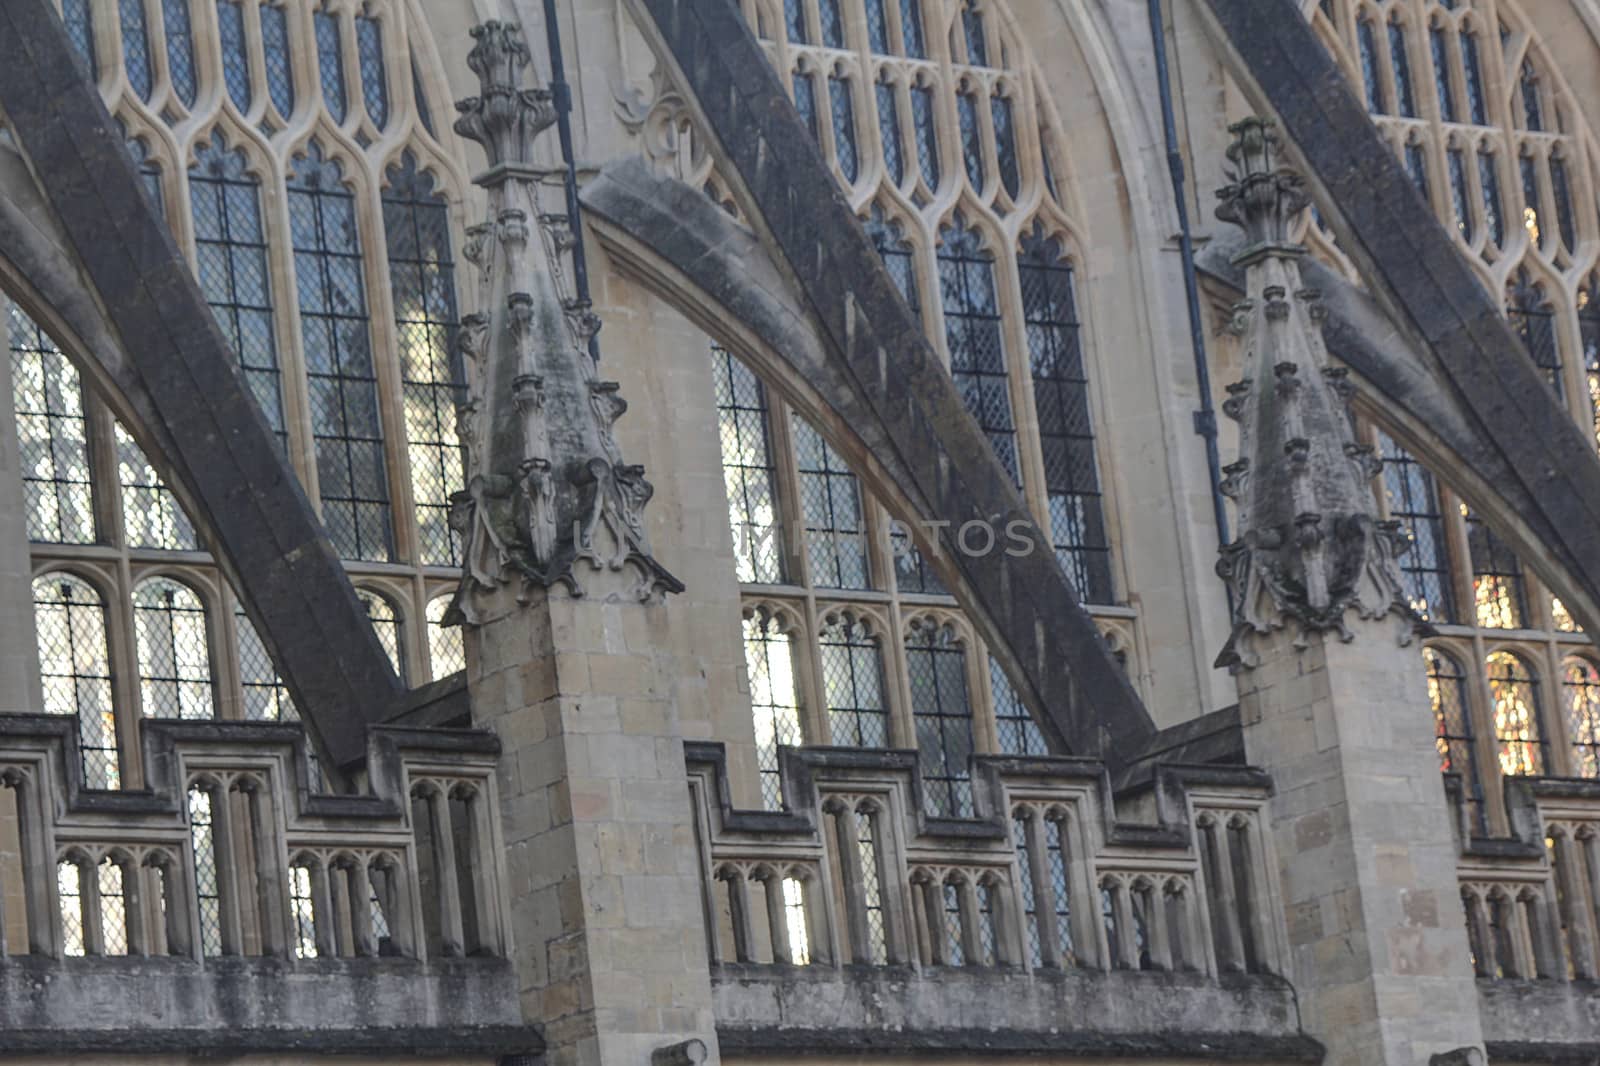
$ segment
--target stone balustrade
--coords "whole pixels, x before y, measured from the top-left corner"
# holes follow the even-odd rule
[[[1077,1048],[1168,1047],[1168,1042],[1249,1040],[1292,1061],[1306,1049],[1281,972],[1286,955],[1269,835],[1263,830],[1269,783],[1259,771],[1240,768],[1164,767],[1152,787],[1114,802],[1104,768],[1093,759],[980,756],[973,759],[973,820],[926,817],[914,752],[827,748],[782,749],[783,812],[737,810],[730,805],[720,744],[686,745],[701,851],[708,942],[723,1049],[777,1050],[796,1038],[887,1046],[884,1034],[984,1032],[980,1045],[1002,1029]],[[1171,1031],[1159,1037],[1138,1030],[1158,1016]],[[1173,1014],[1150,1010],[1150,997],[1168,997]]]
[[[527,1048],[509,965],[494,772],[499,743],[487,732],[372,728],[364,787],[359,794],[324,794],[299,724],[150,720],[141,723],[139,789],[85,789],[74,718],[0,714],[0,1031],[187,1029],[204,1034],[268,1027],[277,1033],[351,1032],[359,1028],[405,1033],[503,1027],[513,1047]]]

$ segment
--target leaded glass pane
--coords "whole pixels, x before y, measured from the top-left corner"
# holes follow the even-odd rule
[[[15,304],[8,305],[8,326],[13,384],[13,395],[29,540],[56,543],[93,543],[95,534],[86,420],[78,371],[37,325]]]
[[[316,958],[319,954],[315,934],[315,910],[312,892],[311,868],[304,865],[294,865],[289,868],[289,900],[293,925],[292,931],[295,958]]]
[[[829,84],[836,158],[846,183],[854,183],[859,171],[852,95],[849,80],[837,77],[830,77]]]
[[[888,711],[885,699],[882,655],[878,641],[858,619],[840,617],[824,625],[819,633],[818,650],[832,745],[859,747],[889,747]]]
[[[197,595],[186,586],[164,577],[146,580],[134,589],[133,600],[142,710],[146,717],[194,719],[210,719],[214,714],[206,613]]]
[[[826,46],[841,49],[845,47],[844,24],[840,8],[840,0],[817,0],[823,42]]]
[[[867,953],[875,964],[881,965],[887,961],[887,947],[881,878],[874,815],[863,810],[854,812],[857,855],[862,875],[862,898],[867,920]],[[846,819],[853,815],[840,815]]]
[[[1006,754],[1026,756],[1038,756],[1050,754],[1048,745],[1040,728],[1012,686],[1009,679],[998,662],[991,656],[988,661],[990,687],[994,708],[999,749]]]
[[[1001,463],[1015,483],[1020,483],[1016,436],[996,296],[993,257],[981,247],[979,238],[958,213],[944,230],[937,258],[952,379],[966,406],[984,432]]]
[[[101,861],[95,869],[98,885],[103,952],[107,956],[123,956],[128,954],[126,899],[123,886],[123,869],[109,858]]]
[[[914,251],[904,237],[899,222],[887,218],[881,207],[875,204],[869,217],[864,224],[867,232],[886,269],[916,318],[921,314],[917,287]]]
[[[369,591],[358,589],[356,594],[364,607],[369,621],[380,644],[396,673],[403,681],[406,677],[404,658],[399,619],[393,604],[385,597]]]
[[[815,85],[811,75],[801,72],[795,72],[794,80],[795,107],[812,138],[820,143],[818,130],[817,107],[815,97]]]
[[[354,197],[344,185],[338,163],[325,160],[314,142],[303,160],[298,161],[288,186],[289,212],[324,525],[342,558],[388,562],[392,553],[387,476],[364,289],[362,252],[355,219]]]
[[[783,560],[776,489],[776,471],[770,438],[769,413],[764,385],[749,369],[722,348],[712,347],[712,359],[724,480],[727,493],[737,577],[741,582],[776,583],[783,581]]]
[[[1539,79],[1531,60],[1525,59],[1521,68],[1519,84],[1523,107],[1523,114],[1526,130],[1538,132],[1544,130],[1543,111],[1539,88]]]
[[[288,117],[294,110],[294,85],[286,13],[281,4],[265,4],[259,10],[266,81],[270,98],[281,116]]]
[[[795,663],[792,637],[779,626],[777,620],[763,611],[744,619],[744,642],[763,806],[770,810],[782,809],[784,805],[779,767],[779,747],[801,745],[799,706],[795,677]]]
[[[381,130],[387,125],[389,110],[388,90],[383,56],[380,23],[375,19],[363,15],[356,17],[355,24],[358,55],[364,103],[368,114],[377,128]]]
[[[91,81],[97,80],[98,72],[93,40],[94,40],[91,0],[63,0],[62,9],[63,23],[74,50],[82,62],[84,71]]]
[[[901,37],[905,55],[910,58],[922,59],[926,57],[921,8],[921,0],[900,0]]]
[[[1507,545],[1466,506],[1462,505],[1473,575],[1476,624],[1488,628],[1520,629],[1526,626],[1527,613],[1525,585],[1520,562]]]
[[[1546,772],[1546,744],[1539,715],[1537,677],[1521,658],[1506,652],[1494,652],[1488,658],[1489,685],[1495,725],[1498,756],[1502,774],[1509,776],[1539,776]]]
[[[430,658],[431,678],[436,680],[464,670],[466,666],[463,629],[458,625],[446,626],[443,620],[451,602],[451,596],[445,594],[428,602],[426,609]]]
[[[947,626],[915,622],[906,643],[907,666],[921,772],[925,812],[934,817],[973,817],[969,762],[974,750],[972,711],[966,677],[966,650]]]
[[[423,87],[419,68],[413,55],[411,62],[413,100],[424,129],[431,134],[435,132],[431,113]]]
[[[1470,244],[1474,239],[1475,229],[1471,208],[1466,165],[1464,153],[1460,148],[1451,148],[1447,153],[1453,212],[1456,224],[1463,240]]]
[[[877,55],[890,54],[887,14],[885,4],[887,0],[864,0],[870,50]]]
[[[98,590],[78,577],[58,572],[43,575],[33,581],[33,597],[44,710],[46,714],[71,715],[77,719],[84,786],[97,789],[120,788],[117,732],[112,697],[112,678],[107,639],[106,605]]]
[[[976,93],[970,91],[957,94],[958,113],[966,173],[975,192],[981,192],[985,183],[985,168],[982,150],[982,132],[978,115],[978,103]]]
[[[1358,43],[1363,82],[1368,110],[1374,114],[1384,113],[1379,74],[1377,37],[1375,28],[1370,18],[1364,15],[1357,22]]]
[[[130,547],[177,551],[198,551],[198,540],[192,523],[134,438],[118,423],[114,430],[122,501],[124,541]]]
[[[1578,320],[1586,387],[1590,403],[1591,421],[1596,440],[1600,443],[1600,276],[1592,276],[1578,292]]]
[[[1020,180],[1011,99],[996,95],[991,98],[991,115],[994,130],[997,164],[1002,184],[1011,200],[1017,198],[1020,186]]]
[[[222,951],[221,936],[221,897],[213,831],[212,794],[200,786],[190,787],[188,809],[191,847],[195,874],[195,890],[200,922],[202,955],[209,957],[220,956]],[[216,812],[216,816],[226,816],[224,812]]]
[[[1478,36],[1469,31],[1458,38],[1462,53],[1463,63],[1464,83],[1466,88],[1471,122],[1480,126],[1487,125],[1486,104],[1481,66],[1479,56]]]
[[[1563,667],[1563,700],[1567,716],[1567,735],[1572,748],[1572,775],[1589,778],[1600,777],[1600,670],[1587,658],[1574,657],[1566,660]]]
[[[149,101],[153,86],[153,66],[151,61],[149,37],[143,0],[118,0],[118,11],[123,50],[123,65],[130,86],[141,100]]]
[[[196,161],[189,173],[197,258],[196,276],[241,369],[245,382],[282,450],[287,452],[287,444],[267,247],[260,206],[259,180],[247,172],[247,161],[242,151],[229,151],[220,138],[196,148]]]
[[[935,121],[933,94],[929,87],[912,86],[910,96],[918,160],[923,179],[929,190],[937,190],[940,178],[939,152]]]
[[[948,591],[931,565],[917,546],[908,529],[900,522],[891,522],[890,539],[898,591],[934,595],[948,595]]]
[[[262,639],[242,607],[236,605],[234,614],[243,702],[242,717],[250,721],[297,721],[300,717],[287,688],[279,676]]]
[[[968,61],[971,65],[985,67],[989,65],[987,45],[982,15],[969,4],[962,4],[961,21]]]
[[[314,12],[314,25],[321,91],[325,105],[337,123],[343,123],[347,112],[346,86],[342,60],[341,31],[337,14],[327,11]]]
[[[1451,623],[1458,621],[1455,605],[1441,509],[1434,477],[1394,440],[1384,433],[1378,432],[1378,446],[1383,465],[1383,482],[1390,516],[1401,523],[1410,545],[1399,561],[1409,604],[1422,618],[1435,622]]]
[[[1523,191],[1523,222],[1533,246],[1537,247],[1541,241],[1542,198],[1538,181],[1536,161],[1529,155],[1524,153],[1519,160],[1519,167]]]
[[[1559,397],[1563,394],[1561,378],[1561,357],[1556,333],[1554,308],[1545,297],[1542,284],[1533,282],[1526,268],[1519,268],[1511,283],[1508,293],[1507,318],[1529,356]]]
[[[1479,770],[1473,726],[1467,696],[1466,675],[1458,662],[1448,654],[1430,647],[1423,650],[1430,701],[1436,723],[1436,745],[1441,759],[1441,772],[1460,773],[1471,824],[1478,833],[1485,832],[1482,777]]]
[[[900,133],[897,96],[894,85],[886,81],[879,81],[876,86],[876,97],[880,137],[887,174],[894,185],[898,186],[904,178],[904,160]]]
[[[188,107],[194,104],[197,88],[192,28],[188,0],[161,0],[168,71],[171,83],[180,100]]]
[[[224,80],[235,105],[242,113],[249,110],[252,101],[253,88],[249,73],[247,48],[241,0],[217,0],[216,6]]]
[[[449,526],[450,496],[465,486],[462,452],[456,428],[456,408],[466,386],[452,342],[458,322],[448,209],[427,173],[418,170],[416,158],[408,151],[398,166],[390,167],[382,201],[402,382],[407,448],[416,516],[420,562],[445,565],[461,561],[458,536]]]
[[[1388,32],[1391,66],[1393,71],[1398,111],[1402,117],[1415,117],[1416,112],[1413,93],[1407,37],[1403,24],[1396,20],[1389,23]]]
[[[1052,541],[1058,559],[1086,603],[1113,603],[1109,545],[1106,534],[1088,397],[1088,384],[1075,303],[1073,268],[1059,244],[1038,226],[1023,240],[1018,259],[1032,379],[1045,470]]]
[[[1505,234],[1498,168],[1494,154],[1481,148],[1478,155],[1480,184],[1486,225],[1491,241],[1497,246],[1504,246]]]
[[[809,43],[804,8],[803,0],[783,0],[784,18],[788,40],[792,43]]]
[[[1566,161],[1562,156],[1557,154],[1550,157],[1548,165],[1556,219],[1563,247],[1570,253],[1576,245],[1575,221]]]
[[[864,512],[857,480],[844,461],[810,424],[796,416],[791,422],[798,469],[800,502],[805,521],[805,543],[813,585],[827,588],[860,589],[869,587]]]
[[[1430,192],[1425,151],[1420,144],[1414,142],[1407,145],[1404,153],[1406,169],[1414,185],[1425,200],[1430,200]]]
[[[61,917],[63,954],[68,957],[83,957],[86,951],[83,909],[84,896],[82,882],[82,869],[77,861],[61,861],[57,867],[57,900]]]
[[[1449,58],[1450,46],[1444,30],[1441,26],[1434,26],[1429,31],[1430,47],[1434,77],[1441,119],[1446,122],[1453,122],[1457,121],[1454,92],[1452,90],[1450,78],[1451,63]]]

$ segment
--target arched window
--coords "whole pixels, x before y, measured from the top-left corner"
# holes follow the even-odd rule
[[[121,493],[124,540],[128,547],[183,551],[196,551],[199,545],[192,523],[136,441],[119,422],[114,429]]]
[[[1554,307],[1545,296],[1544,286],[1532,279],[1525,267],[1519,269],[1507,289],[1507,317],[1529,356],[1545,376],[1558,397],[1562,396],[1561,359],[1556,335]]]
[[[805,545],[813,583],[821,587],[844,589],[870,588],[864,515],[857,480],[841,458],[814,427],[797,416],[791,421],[798,471],[800,501],[805,523]]]
[[[147,717],[202,719],[214,717],[214,712],[206,612],[197,595],[189,587],[167,578],[151,578],[136,586],[133,595],[142,709]]]
[[[1447,623],[1457,622],[1453,581],[1444,529],[1444,519],[1433,475],[1385,433],[1378,431],[1376,435],[1383,466],[1383,481],[1390,517],[1401,522],[1409,540],[1409,550],[1399,558],[1409,604],[1423,619]]]
[[[984,432],[1001,463],[1015,481],[1020,481],[1016,435],[997,298],[993,255],[983,248],[979,237],[958,213],[942,231],[938,255],[939,275],[951,376],[966,406]]]
[[[1436,722],[1436,743],[1440,755],[1442,772],[1460,774],[1471,826],[1479,833],[1486,832],[1484,808],[1483,779],[1479,769],[1465,671],[1454,657],[1434,647],[1426,647],[1423,652],[1430,702]]]
[[[722,461],[738,576],[740,581],[776,583],[784,577],[784,554],[778,540],[779,518],[777,509],[776,468],[770,436],[769,410],[764,386],[753,373],[727,351],[713,347],[712,357]]]
[[[447,594],[428,601],[426,613],[428,630],[431,677],[436,680],[465,669],[466,663],[463,632],[460,626],[445,626],[442,621],[451,601],[451,596]]]
[[[1593,778],[1600,777],[1600,671],[1589,659],[1577,656],[1566,659],[1563,665],[1563,703],[1566,714],[1567,736],[1572,748],[1571,771],[1574,776]]]
[[[9,304],[8,319],[14,405],[26,503],[28,535],[34,541],[83,544],[96,540],[87,426],[78,371],[45,334],[17,305]]]
[[[884,689],[882,653],[878,640],[861,621],[847,616],[839,616],[825,624],[819,632],[818,646],[825,702],[833,745],[859,747],[888,747],[890,743],[888,707]]]
[[[234,618],[238,644],[238,661],[243,701],[242,718],[253,721],[297,721],[300,717],[286,686],[279,676],[263,641],[242,607],[236,605]]]
[[[364,589],[357,589],[357,596],[365,608],[367,615],[380,644],[399,677],[404,680],[406,676],[400,621],[394,606],[387,597]]]
[[[802,742],[794,651],[791,637],[774,615],[758,608],[744,619],[744,646],[754,724],[763,805],[769,809],[781,809],[784,802],[780,778],[778,750],[781,746],[797,746]]]
[[[999,748],[1002,753],[1017,755],[1049,755],[1050,751],[1043,734],[1024,703],[1014,689],[999,663],[990,656],[988,663],[991,696],[993,701]]]
[[[71,574],[59,572],[42,575],[32,584],[45,713],[76,716],[78,724],[84,784],[89,788],[112,789],[120,787],[120,771],[104,598],[91,584]]]
[[[915,620],[906,641],[906,656],[926,813],[938,817],[971,817],[973,813],[969,760],[975,749],[972,709],[966,671],[966,649],[949,626],[923,619]]]
[[[1495,652],[1489,656],[1487,665],[1499,761],[1502,774],[1515,776],[1546,773],[1547,747],[1539,714],[1538,678],[1524,660],[1509,652]]]
[[[1510,549],[1491,528],[1463,503],[1462,509],[1471,561],[1477,625],[1488,628],[1519,629],[1526,627],[1528,617],[1526,592],[1521,563]]]

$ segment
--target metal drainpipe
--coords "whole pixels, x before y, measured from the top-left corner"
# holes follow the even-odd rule
[[[1166,53],[1161,0],[1148,0],[1149,20],[1156,66],[1166,151],[1180,229],[1179,240],[1190,328],[1192,352],[1199,396],[1199,409],[1193,412],[1194,431],[1204,439],[1219,546],[1231,543],[1225,500],[1222,491],[1217,422],[1213,404],[1192,237],[1185,192],[1185,168],[1178,142],[1170,78]]]
[[[564,62],[555,0],[542,0],[547,34],[547,45],[551,74],[550,89],[556,111],[560,146],[565,167],[565,190],[566,208],[574,241],[571,251],[576,298],[586,307],[591,301],[580,209],[571,122],[571,93],[564,74]],[[591,336],[589,343],[590,354],[597,362],[600,357],[597,337]]]

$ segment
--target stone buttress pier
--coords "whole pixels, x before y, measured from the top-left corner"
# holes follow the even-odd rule
[[[470,389],[460,417],[469,488],[455,498],[451,520],[465,543],[465,573],[449,619],[464,625],[474,723],[495,731],[504,747],[498,770],[513,944],[525,1019],[543,1026],[553,1066],[637,1066],[650,1060],[690,1062],[717,1058],[697,862],[681,736],[661,640],[665,595],[682,587],[651,555],[642,516],[652,491],[641,467],[623,462],[611,425],[627,409],[615,382],[600,380],[590,342],[600,324],[588,306],[571,297],[564,266],[576,222],[564,215],[559,159],[536,163],[536,142],[556,118],[549,92],[520,87],[529,52],[515,25],[491,22],[477,28],[469,63],[481,80],[481,96],[460,102],[457,130],[485,147],[490,165],[475,181],[488,192],[488,219],[469,229],[466,257],[479,270],[482,313],[464,319],[459,344]]]
[[[1396,559],[1405,537],[1396,524],[1377,520],[1372,482],[1382,463],[1354,439],[1348,407],[1351,386],[1323,347],[1319,294],[1302,283],[1299,262],[1305,249],[1289,242],[1292,222],[1308,204],[1299,176],[1281,166],[1272,124],[1251,118],[1233,127],[1231,183],[1219,191],[1218,216],[1245,229],[1249,242],[1236,260],[1247,274],[1247,298],[1235,308],[1234,326],[1246,346],[1244,378],[1230,387],[1224,410],[1240,423],[1240,459],[1227,467],[1223,489],[1238,505],[1238,539],[1223,549],[1217,570],[1230,584],[1234,606],[1234,632],[1217,663],[1235,670],[1248,760],[1272,776],[1271,818],[1290,954],[1305,1030],[1328,1046],[1328,1066],[1426,1066],[1434,1056],[1455,1052],[1460,1061],[1483,1061],[1478,1001],[1459,898],[1456,851],[1435,748],[1427,693]]]

